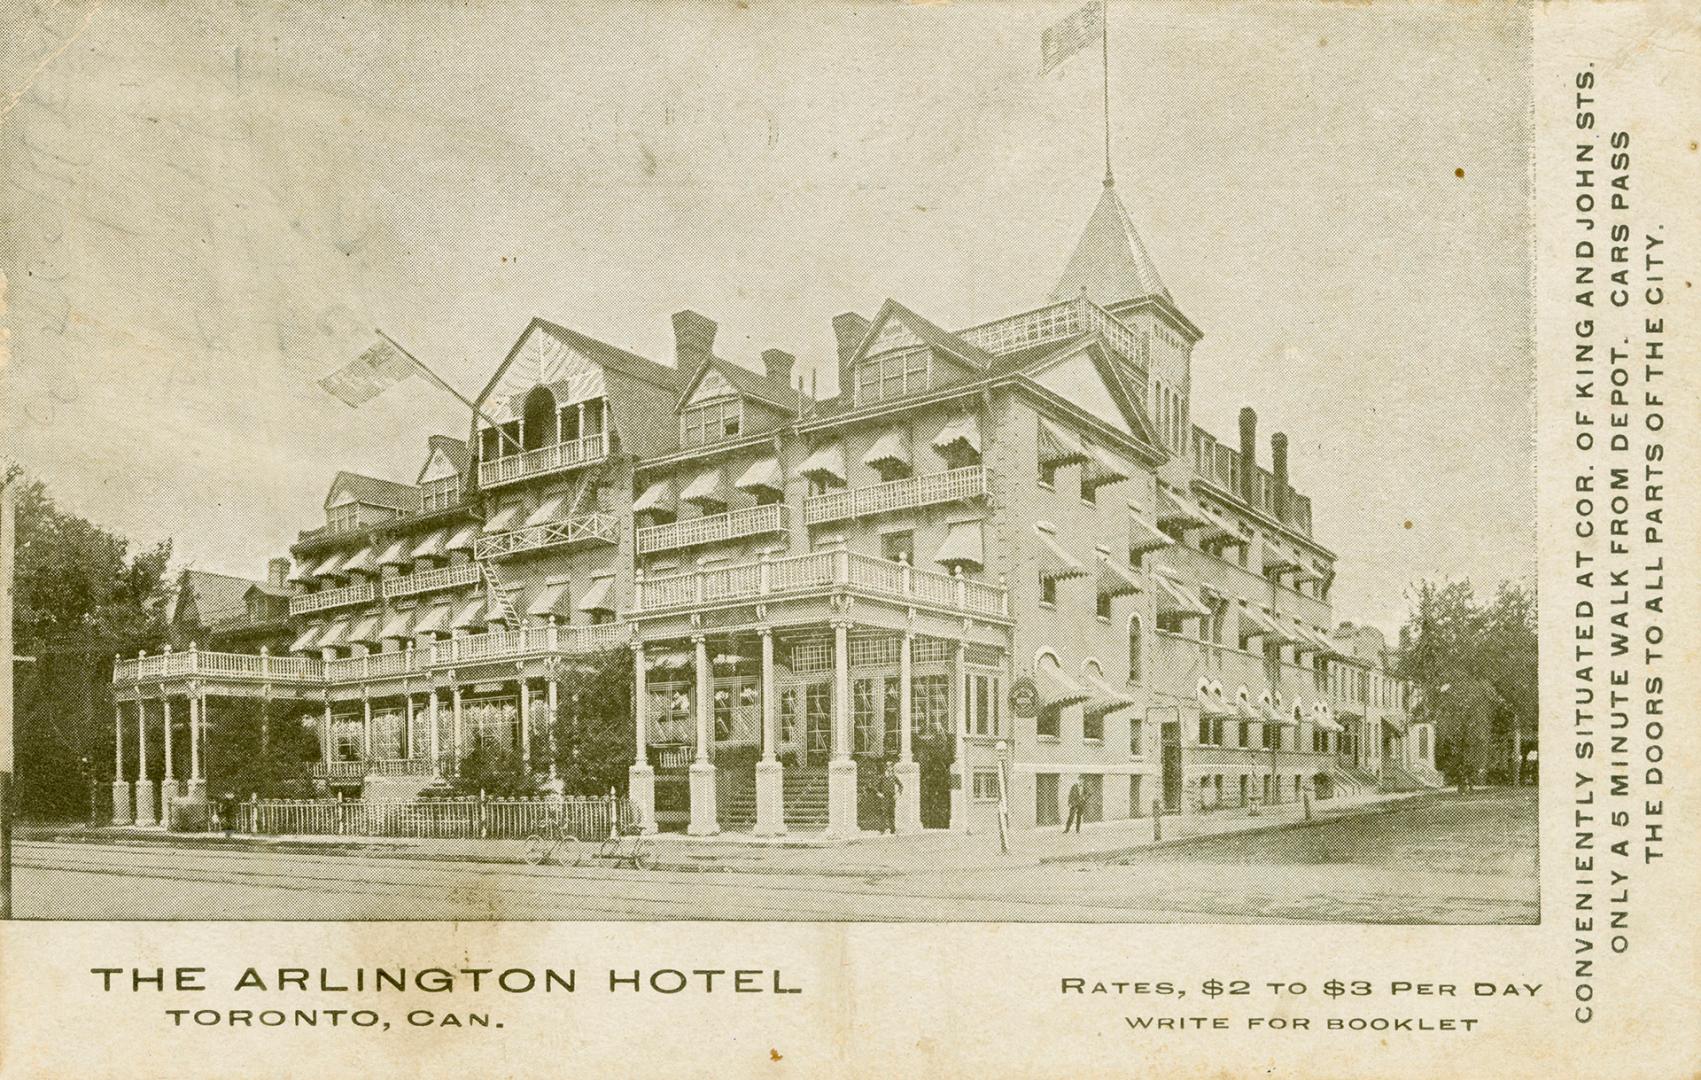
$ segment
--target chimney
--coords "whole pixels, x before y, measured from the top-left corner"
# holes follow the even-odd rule
[[[769,380],[789,387],[792,380],[792,374],[796,359],[794,355],[779,349],[763,350],[762,357],[765,373]]]
[[[837,343],[838,359],[838,391],[841,396],[850,393],[853,388],[853,373],[850,369],[852,356],[870,326],[869,320],[854,312],[846,312],[834,317],[832,321]]]
[[[1288,520],[1289,491],[1288,478],[1287,436],[1281,432],[1276,432],[1271,436],[1272,459],[1272,470],[1275,488],[1275,511],[1277,519],[1284,522]]]
[[[1257,418],[1255,412],[1250,406],[1241,408],[1239,416],[1240,495],[1247,504],[1257,505],[1256,458],[1255,459]]]
[[[674,313],[672,320],[676,341],[676,365],[681,372],[692,371],[711,355],[717,328],[715,321],[695,311],[685,310]]]
[[[272,558],[268,563],[267,582],[268,586],[278,589],[285,588],[292,563],[289,558]]]

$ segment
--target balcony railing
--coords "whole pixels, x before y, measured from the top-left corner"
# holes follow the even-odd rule
[[[205,676],[273,682],[323,682],[324,676],[321,661],[315,658],[213,652],[192,649],[118,661],[114,670],[114,683],[131,683],[177,676]]]
[[[324,663],[324,677],[327,682],[360,682],[420,672],[423,668],[416,650],[399,650],[394,652],[371,653],[364,656],[335,659]]]
[[[391,578],[384,582],[384,595],[388,598],[396,598],[473,585],[480,581],[480,572],[476,562],[424,570]]]
[[[517,630],[501,630],[436,642],[430,648],[430,665],[447,666],[452,664],[517,658],[534,655],[585,654],[623,645],[630,641],[630,628],[621,622],[595,625],[556,625],[523,627]]]
[[[869,486],[846,489],[809,497],[805,502],[805,523],[813,525],[918,508],[941,503],[981,498],[988,494],[988,476],[986,468],[977,465],[895,480]]]
[[[594,542],[614,544],[618,542],[619,527],[617,517],[611,512],[599,512],[576,516],[562,521],[548,522],[479,538],[474,545],[477,559],[494,559],[559,546]]]
[[[640,528],[636,534],[639,554],[647,554],[733,540],[746,537],[776,533],[783,534],[789,532],[789,508],[782,503],[755,506],[671,523]]]
[[[1094,331],[1098,332],[1140,370],[1140,392],[1144,392],[1143,378],[1148,359],[1137,335],[1119,320],[1085,297],[1078,297],[958,332],[961,339],[995,354],[1001,354]]]
[[[311,766],[311,776],[321,779],[361,779],[369,775],[386,776],[433,776],[435,763],[429,758],[389,758],[348,761],[314,762]]]
[[[607,456],[607,438],[604,432],[479,463],[480,486],[488,488],[567,470],[599,462]]]
[[[376,590],[372,583],[362,583],[334,589],[296,595],[290,598],[290,614],[295,615],[311,613],[339,607],[370,602],[376,598]]]
[[[846,589],[969,613],[999,617],[1008,617],[1008,595],[1006,587],[916,568],[866,554],[837,550],[723,566],[638,580],[635,589],[635,611],[654,612],[728,601]]]

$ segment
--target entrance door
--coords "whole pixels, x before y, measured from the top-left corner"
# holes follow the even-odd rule
[[[1162,769],[1163,799],[1167,812],[1179,812],[1182,787],[1182,764],[1180,724],[1176,722],[1162,724]]]

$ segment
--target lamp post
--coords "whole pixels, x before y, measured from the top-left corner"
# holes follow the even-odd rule
[[[998,772],[998,830],[1001,853],[1009,853],[1009,822],[1006,773],[1010,757],[1010,748],[1005,740],[999,739],[996,744]]]

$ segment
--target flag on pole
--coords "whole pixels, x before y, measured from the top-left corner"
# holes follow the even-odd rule
[[[343,368],[318,380],[320,386],[350,407],[357,407],[373,399],[389,387],[411,376],[416,370],[415,362],[392,342],[382,337]]]
[[[1044,75],[1075,54],[1092,43],[1096,36],[1102,33],[1104,13],[1103,0],[1090,0],[1083,7],[1045,30],[1042,35],[1042,63],[1039,75]]]

